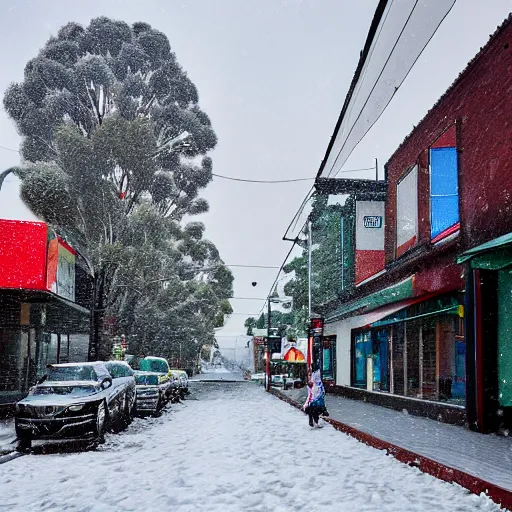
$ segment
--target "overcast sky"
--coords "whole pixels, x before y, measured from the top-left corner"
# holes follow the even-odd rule
[[[377,0],[143,0],[2,0],[0,4],[1,64],[0,89],[3,93],[10,82],[22,80],[24,65],[62,25],[71,20],[87,25],[92,17],[104,15],[129,22],[145,21],[166,34],[180,62],[198,88],[201,106],[211,118],[220,143],[212,154],[215,173],[240,178],[269,180],[314,177],[333,131],[365,40]],[[452,82],[512,9],[512,0],[458,0],[387,110],[346,164],[345,169],[370,167],[377,156],[381,167],[403,139]],[[312,182],[272,185],[235,183],[215,178],[203,194],[210,203],[210,212],[200,219],[206,224],[206,236],[215,243],[227,264],[280,266],[290,246],[280,239]],[[276,269],[234,269],[236,297],[265,298],[276,275]],[[9,177],[0,194],[0,218],[34,218],[20,203],[16,179]],[[221,334],[242,334],[246,314],[257,314],[263,306],[263,300],[233,300],[234,313]],[[20,139],[3,109],[0,113],[0,146],[17,149]],[[0,148],[0,170],[19,163],[18,154]],[[374,172],[351,175],[360,178],[373,178]]]

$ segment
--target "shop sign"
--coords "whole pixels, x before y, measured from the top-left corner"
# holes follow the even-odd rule
[[[370,216],[364,216],[363,219],[364,227],[367,228],[374,229],[378,229],[382,227],[382,216],[372,215]]]
[[[72,301],[75,301],[75,266],[76,256],[74,251],[68,246],[66,248],[59,240],[58,255],[57,278],[57,295]]]
[[[356,244],[355,257],[355,279],[356,285],[377,274],[384,269],[385,263],[384,238],[384,223],[385,205],[384,201],[356,201],[356,227],[355,240]]]
[[[55,236],[49,242],[47,256],[47,289],[59,296],[75,302],[75,274],[76,254],[75,250],[59,237]]]

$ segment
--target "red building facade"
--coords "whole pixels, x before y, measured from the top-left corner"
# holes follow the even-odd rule
[[[387,196],[385,210],[385,269],[356,288],[337,310],[325,312],[327,334],[338,334],[337,346],[343,346],[343,353],[338,353],[338,362],[350,348],[350,367],[338,373],[333,391],[451,421],[464,422],[481,431],[493,431],[510,428],[512,417],[512,345],[508,341],[512,326],[512,261],[512,103],[512,22],[509,17],[454,83],[401,145],[386,164]],[[350,336],[350,342],[339,339]]]

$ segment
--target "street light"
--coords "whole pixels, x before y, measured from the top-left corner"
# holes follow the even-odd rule
[[[1,173],[0,174],[0,190],[1,190],[3,183],[6,177],[11,173],[15,171],[15,167],[11,167]]]

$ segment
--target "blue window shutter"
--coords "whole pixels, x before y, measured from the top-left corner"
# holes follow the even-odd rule
[[[451,148],[434,148],[430,150],[430,186],[431,208],[431,238],[434,238],[455,225],[459,222],[458,172],[457,159],[457,152],[455,147]]]

